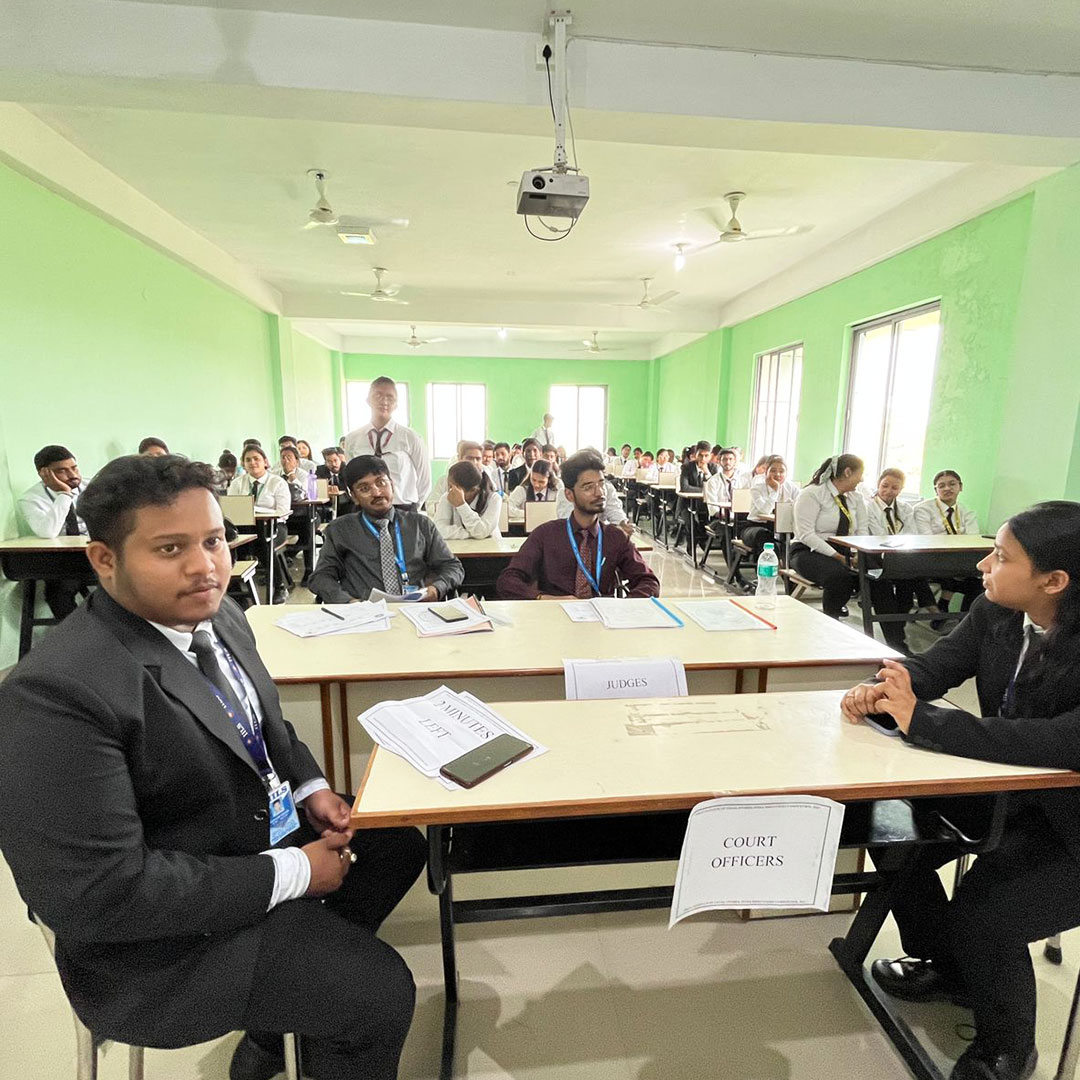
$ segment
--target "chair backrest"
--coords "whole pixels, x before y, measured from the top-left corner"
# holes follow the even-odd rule
[[[506,535],[509,529],[509,508],[507,499],[503,498],[501,505],[498,525],[499,531],[502,535]]]
[[[742,489],[735,489],[732,494],[732,509],[733,513],[748,513],[752,505],[752,498],[750,490],[747,487]]]
[[[329,499],[329,479],[316,479],[316,498],[321,501],[325,501]]]
[[[549,502],[524,502],[524,511],[525,533],[528,534],[541,524],[554,519],[557,515],[557,502],[553,500]]]
[[[234,496],[218,496],[223,516],[233,523],[236,527],[253,527],[256,522],[254,508],[254,498],[250,495],[242,496],[238,495]]]
[[[776,534],[792,534],[794,530],[794,503],[788,500],[777,502],[775,510],[775,523],[774,530]]]
[[[662,488],[667,488],[676,489],[679,477],[677,472],[660,472],[658,478],[658,486]]]

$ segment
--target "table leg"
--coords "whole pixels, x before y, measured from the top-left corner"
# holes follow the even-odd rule
[[[689,515],[689,544],[691,561],[695,568],[698,566],[696,544],[695,530],[696,520],[696,506],[694,500],[687,500]]]
[[[336,771],[335,764],[330,684],[324,682],[319,684],[324,762],[324,775],[332,790],[336,790]],[[352,794],[351,784],[347,788],[348,794]]]
[[[20,625],[19,654],[20,659],[30,650],[32,643],[34,611],[35,610],[37,581],[33,579],[27,579],[23,583]]]
[[[339,684],[339,702],[340,714],[339,723],[343,753],[344,771],[346,790],[350,795],[354,794],[351,767],[351,749],[348,706],[348,684],[343,682]]]
[[[863,629],[865,634],[869,637],[874,637],[872,602],[868,572],[868,559],[860,553],[858,557],[859,589],[860,605],[862,609]]]
[[[274,601],[275,540],[276,536],[276,518],[272,521],[264,522],[263,527],[267,528],[267,548],[268,552],[267,567],[267,605],[273,605]]]
[[[453,1075],[458,997],[453,911],[452,877],[446,862],[449,846],[449,828],[445,826],[429,826],[427,831],[429,852],[428,863],[428,877],[429,889],[438,896],[444,983],[444,1014],[442,1046],[439,1080],[452,1080]]]

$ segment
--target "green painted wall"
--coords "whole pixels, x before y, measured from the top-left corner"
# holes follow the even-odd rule
[[[650,361],[631,361],[389,356],[368,354],[346,354],[342,360],[345,379],[369,380],[384,374],[409,384],[411,426],[428,442],[427,407],[427,385],[432,382],[481,383],[487,384],[488,436],[497,440],[520,441],[538,427],[549,405],[549,389],[552,384],[606,385],[608,389],[608,443],[641,442],[649,432],[654,411],[650,399]],[[437,463],[436,474],[446,467]]]
[[[323,447],[337,443],[339,426],[336,422],[332,350],[292,329],[292,376],[291,407],[286,409],[285,431],[299,438],[307,439],[311,445],[317,463],[321,463],[320,451]]]
[[[727,331],[717,331],[655,360],[657,407],[655,447],[664,446],[680,451],[685,446],[702,439],[717,440],[721,434],[719,422],[723,360]]]

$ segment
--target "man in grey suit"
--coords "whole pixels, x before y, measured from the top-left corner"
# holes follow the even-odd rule
[[[5,798],[0,844],[26,904],[56,932],[58,969],[74,1009],[97,1036],[153,1047],[179,1047],[245,1029],[229,1070],[232,1080],[267,1080],[282,1068],[281,1032],[303,1035],[307,1073],[319,1080],[392,1079],[412,1017],[413,979],[398,953],[374,936],[376,929],[417,877],[424,862],[422,837],[412,829],[352,833],[347,802],[331,792],[311,754],[282,716],[279,699],[241,611],[225,595],[231,563],[209,466],[165,456],[119,458],[100,471],[79,502],[91,539],[87,552],[101,586],[91,599],[44,639],[0,686],[0,780]]]

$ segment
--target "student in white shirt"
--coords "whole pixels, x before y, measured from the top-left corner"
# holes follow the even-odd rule
[[[272,467],[271,472],[282,479],[289,485],[294,498],[304,498],[306,493],[307,473],[301,466],[299,452],[295,446],[286,445],[281,448],[279,456],[279,464]]]
[[[75,456],[64,446],[50,443],[34,455],[34,465],[40,480],[21,495],[18,501],[19,510],[34,535],[43,538],[53,538],[64,535],[74,536],[87,535],[87,527],[77,512],[78,501],[83,489],[82,479]],[[60,620],[76,609],[76,596],[86,585],[75,579],[45,582],[45,598],[54,616]]]
[[[450,467],[455,463],[466,461],[476,466],[477,469],[486,473],[482,465],[483,450],[481,444],[468,440],[461,440],[457,445],[457,457]],[[437,480],[428,499],[427,508],[430,515],[434,515],[441,499],[447,493],[449,484],[449,471]]]
[[[554,418],[552,414],[548,413],[544,415],[542,424],[532,432],[531,437],[537,440],[542,447],[549,445],[554,446],[556,440],[553,427],[554,422]]]
[[[840,619],[857,585],[857,577],[848,565],[847,558],[828,543],[828,536],[867,534],[866,502],[854,492],[863,475],[864,462],[853,454],[842,454],[826,460],[814,474],[811,483],[799,493],[794,506],[795,531],[790,556],[792,567],[802,576],[823,588],[822,610],[829,617]]]
[[[298,467],[305,472],[315,470],[316,466],[306,455],[310,455],[310,446],[303,440],[298,440],[290,435],[283,435],[278,439],[279,456],[284,449],[290,448],[296,452]],[[305,449],[301,450],[301,443]]]
[[[288,483],[281,477],[270,472],[269,461],[264,450],[257,446],[249,446],[243,453],[242,462],[244,473],[235,477],[228,487],[228,495],[254,495],[254,510],[272,511],[280,515],[275,531],[275,547],[286,539],[287,530],[284,520],[291,512],[292,496]],[[264,574],[267,570],[267,558],[266,545],[260,543],[256,545],[258,558]],[[274,603],[281,603],[287,599],[287,589],[280,583],[275,591]]]
[[[923,535],[979,535],[978,521],[974,512],[960,504],[958,498],[964,487],[959,474],[952,470],[942,470],[934,476],[935,497],[916,504],[914,511],[914,532]],[[942,611],[947,611],[954,592],[961,592],[963,596],[961,611],[967,611],[976,597],[983,592],[982,576],[941,580],[941,591],[939,605]],[[939,625],[931,623],[935,630]]]
[[[703,488],[704,500],[711,514],[717,514],[721,506],[731,505],[733,491],[750,486],[736,471],[736,458],[733,450],[729,448],[722,448],[717,456],[718,471],[707,479]]]
[[[560,476],[559,458],[557,446],[550,444],[542,444],[541,449],[541,456],[552,466],[552,470],[556,478]]]
[[[747,517],[747,524],[741,535],[742,541],[751,548],[751,560],[755,565],[766,543],[775,541],[774,521],[767,519],[775,517],[777,502],[795,502],[800,494],[799,484],[787,479],[787,468],[784,459],[778,455],[773,455],[768,461],[765,474],[755,479],[749,488],[751,495],[751,507]],[[736,473],[735,486],[740,486]],[[721,459],[731,451],[723,451]]]
[[[555,501],[562,487],[561,482],[554,476],[550,463],[541,458],[534,461],[526,479],[513,490],[508,497],[508,520],[513,521],[524,521],[524,506],[525,502]]]
[[[651,452],[646,451],[642,455],[638,463],[638,470],[643,470],[646,474],[643,482],[647,484],[650,483],[658,483],[659,477],[659,471]]]
[[[511,448],[510,463],[511,468],[515,469],[521,466],[524,462],[523,449],[523,445],[515,443]]]
[[[484,539],[500,535],[498,526],[503,497],[494,491],[489,475],[470,461],[458,461],[448,469],[448,491],[441,496],[434,515],[435,526],[443,539]]]
[[[679,467],[675,461],[674,451],[669,448],[663,448],[658,451],[656,460],[657,464],[658,472],[665,473],[673,473],[679,471]]]
[[[299,454],[299,466],[306,471],[313,472],[318,468],[313,458],[312,450],[309,442],[299,438],[295,444]]]
[[[431,489],[430,459],[424,443],[413,430],[396,422],[392,417],[398,401],[395,382],[387,376],[381,376],[372,382],[367,400],[371,410],[371,421],[346,435],[346,456],[350,459],[357,456],[371,454],[385,459],[393,485],[398,508],[413,510],[422,507]]]

